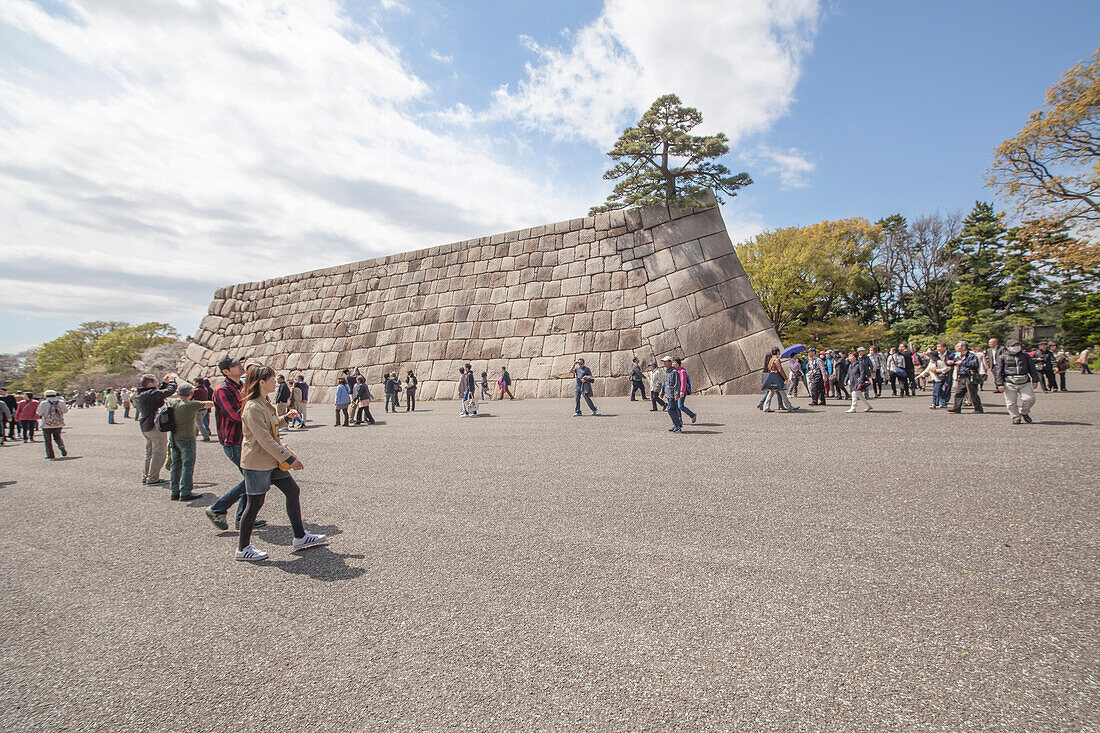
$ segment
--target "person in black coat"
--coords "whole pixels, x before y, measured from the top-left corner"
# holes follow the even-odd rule
[[[1012,424],[1031,423],[1030,411],[1036,400],[1034,389],[1039,386],[1041,377],[1030,355],[1023,351],[1018,339],[1013,339],[1008,342],[1008,348],[999,357],[993,370],[994,381],[997,391],[1004,393],[1007,407]]]
[[[846,373],[847,387],[851,394],[851,406],[847,412],[852,413],[857,412],[857,405],[861,400],[865,406],[865,411],[873,411],[867,395],[867,390],[870,385],[873,374],[873,370],[869,360],[864,354],[861,359],[855,352],[850,352],[845,363],[847,367]]]

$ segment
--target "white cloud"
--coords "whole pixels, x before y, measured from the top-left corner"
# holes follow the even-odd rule
[[[454,59],[453,55],[444,55],[434,49],[430,51],[430,57],[434,60],[440,63],[445,64],[452,64]]]
[[[796,148],[790,148],[786,150],[779,150],[762,145],[746,156],[749,160],[763,164],[765,172],[778,176],[783,188],[802,188],[808,186],[808,177],[816,168],[816,163],[808,158]]]
[[[527,77],[514,88],[504,87],[497,91],[493,114],[514,117],[534,129],[565,139],[588,140],[606,148],[660,95],[672,92],[704,114],[704,129],[725,131],[734,142],[745,135],[762,131],[790,107],[802,60],[810,46],[820,15],[818,0],[697,0],[673,4],[664,0],[608,0],[599,18],[569,36],[567,48],[542,47],[527,37],[520,41],[538,56],[527,68]]]
[[[0,249],[6,264],[49,302],[47,283],[64,270],[69,291],[45,308],[75,318],[112,316],[122,308],[160,318],[204,311],[215,284],[269,277],[575,215],[584,203],[557,195],[547,184],[516,168],[494,143],[465,128],[456,133],[426,126],[418,112],[430,91],[376,26],[353,23],[337,0],[70,0],[68,14],[50,14],[29,0],[5,0],[0,3],[0,23],[9,27],[6,38],[32,39],[10,50],[19,60],[0,69]]]

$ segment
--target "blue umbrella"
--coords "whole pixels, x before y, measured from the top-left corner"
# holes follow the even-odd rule
[[[798,354],[806,350],[805,346],[801,344],[797,344],[789,347],[782,352],[781,357],[782,359],[786,359],[796,354]]]

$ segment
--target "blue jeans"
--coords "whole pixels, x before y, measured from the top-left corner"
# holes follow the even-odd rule
[[[110,411],[107,411],[108,417],[108,424],[115,424],[114,416],[116,411],[112,410],[108,410]]]
[[[196,447],[195,440],[177,440],[174,436],[170,436],[169,468],[170,490],[171,495],[175,496],[191,494],[193,489],[193,477],[196,454]]]
[[[693,419],[697,417],[695,413],[690,409],[686,407],[685,402],[686,397],[682,395],[678,398],[677,405],[679,412],[686,414]]]
[[[682,418],[679,404],[681,400],[669,400],[668,404],[667,411],[672,421],[674,428],[682,428]]]
[[[947,407],[951,392],[951,382],[947,380],[934,384],[933,404],[943,407]]]
[[[221,514],[226,513],[229,507],[235,502],[239,502],[236,514],[238,522],[245,509],[246,486],[243,479],[210,507],[211,511]],[[240,471],[241,445],[222,445],[223,451],[226,455]]]
[[[581,411],[580,403],[582,395],[585,400],[590,410],[594,413],[598,410],[597,409],[588,393],[579,384],[575,388],[575,412],[579,414]]]

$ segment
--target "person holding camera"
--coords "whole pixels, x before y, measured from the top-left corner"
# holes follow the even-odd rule
[[[582,416],[580,402],[583,397],[593,416],[597,414],[597,409],[592,399],[593,390],[592,386],[594,379],[590,368],[585,365],[585,361],[582,357],[575,362],[572,372],[575,382],[575,411],[574,416]]]

